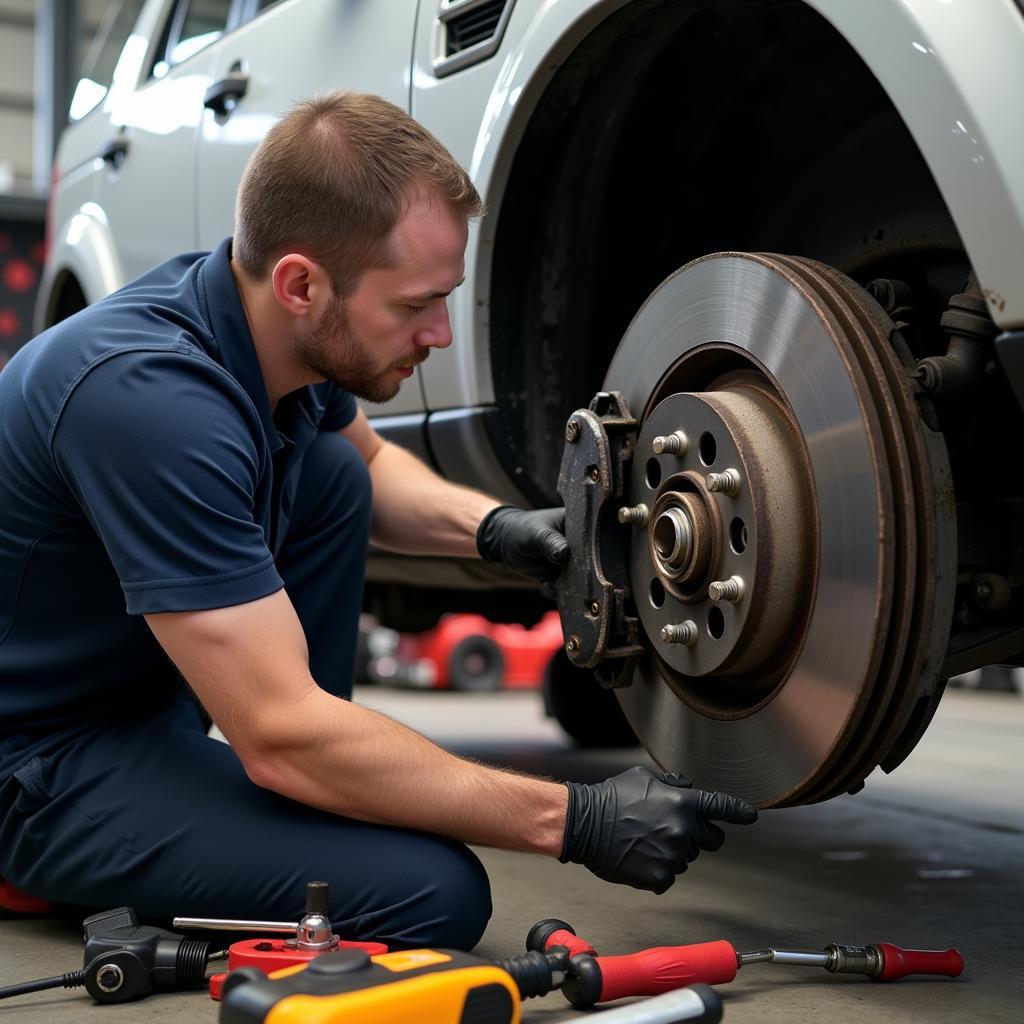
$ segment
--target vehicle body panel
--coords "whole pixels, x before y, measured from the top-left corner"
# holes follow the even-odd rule
[[[1024,16],[1011,0],[901,0],[886,5],[830,0],[807,0],[839,30],[867,64],[895,104],[925,158],[960,232],[996,323],[1005,328],[1024,325],[1024,133],[1019,100],[1024,94]]]
[[[195,170],[195,137],[202,119],[204,94],[210,83],[214,54],[207,48],[170,70],[164,78],[150,80],[118,104],[112,112],[112,126],[130,148],[119,168],[105,170],[101,178],[98,201],[104,207],[119,255],[125,284],[154,266],[154,237],[159,238],[159,250],[168,256],[197,248],[191,212],[197,201]]]
[[[99,204],[91,200],[83,203],[60,227],[52,242],[53,249],[60,253],[60,261],[47,261],[39,286],[35,318],[39,331],[47,324],[63,278],[70,275],[77,281],[87,299],[94,301],[114,291],[122,285],[124,278],[105,212]]]
[[[213,63],[212,82],[238,71],[248,76],[247,92],[228,117],[201,110],[198,150],[196,199],[194,204],[196,248],[211,249],[233,230],[235,192],[249,157],[269,128],[295,101],[337,88],[353,88],[377,94],[407,110],[409,62],[417,0],[390,0],[386,3],[365,3],[360,0],[285,0],[224,37],[210,48]],[[423,397],[415,376],[386,407],[365,406],[370,414],[394,415],[423,409]],[[283,61],[281,54],[301,55],[301,59]],[[194,209],[181,203],[181,211]]]

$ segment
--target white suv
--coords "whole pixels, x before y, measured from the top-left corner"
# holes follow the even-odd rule
[[[422,367],[393,404],[371,410],[380,431],[410,446],[449,477],[524,503],[566,502],[576,557],[560,598],[570,664],[598,669],[655,759],[767,805],[806,802],[856,788],[875,767],[893,768],[921,736],[949,675],[1024,657],[1024,463],[1019,396],[1024,388],[1024,13],[1020,0],[439,0],[145,0],[110,81],[86,83],[57,154],[49,256],[37,312],[40,328],[107,294],[158,261],[182,250],[209,249],[232,230],[233,198],[243,165],[267,128],[295,99],[342,86],[375,92],[408,109],[468,167],[491,212],[470,234],[465,284],[450,299],[456,345]],[[493,586],[485,566],[374,559],[370,598],[391,621],[446,602],[415,588]]]

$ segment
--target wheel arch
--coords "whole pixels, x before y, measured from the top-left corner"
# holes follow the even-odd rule
[[[55,232],[47,265],[38,292],[34,315],[36,333],[46,329],[73,312],[115,291],[125,283],[105,213],[98,204],[89,201],[75,211]]]
[[[889,97],[894,85],[880,80],[831,19],[840,20],[865,48],[870,19],[837,18],[832,0],[735,0],[681,4],[650,0],[626,5],[619,2],[574,9],[543,35],[552,42],[545,58],[508,59],[497,78],[471,166],[493,207],[475,253],[477,278],[490,293],[477,325],[478,355],[489,368],[502,425],[497,451],[507,471],[534,502],[552,501],[566,415],[598,389],[619,339],[642,300],[670,272],[696,256],[723,250],[782,250],[824,260],[853,275],[927,261],[937,307],[961,285],[967,265],[960,233],[913,134]],[[935,60],[939,105],[956,94],[955,70]],[[539,29],[523,33],[522,56]],[[882,61],[889,80],[900,72]],[[948,159],[943,150],[929,155],[930,160]]]

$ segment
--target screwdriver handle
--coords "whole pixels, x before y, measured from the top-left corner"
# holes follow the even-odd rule
[[[530,930],[526,942],[527,950],[546,954],[554,945],[567,948],[571,957],[579,953],[597,956],[596,951],[589,942],[577,936],[573,928],[567,923],[558,919],[546,919],[536,923]]]
[[[731,982],[737,974],[737,960],[735,948],[726,939],[712,942],[679,946],[655,947],[630,955],[597,958],[602,978],[601,1003],[629,996],[653,995],[699,982],[712,985]]]
[[[596,957],[583,954],[572,957],[569,974],[562,988],[564,995],[575,1008],[582,1009],[623,998],[655,995],[697,983],[721,984],[733,981],[737,972],[737,954],[731,942],[721,940],[713,942],[669,947],[654,947],[631,955]]]
[[[964,958],[954,947],[944,950],[906,950],[888,943],[877,943],[873,945],[880,955],[881,969],[875,978],[881,981],[891,981],[911,975],[940,975],[955,977],[960,975],[964,967]]]

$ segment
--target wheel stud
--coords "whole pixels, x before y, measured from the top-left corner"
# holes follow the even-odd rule
[[[662,627],[659,638],[665,643],[680,643],[688,647],[693,645],[696,641],[698,636],[698,629],[695,622],[688,620],[679,624],[668,624]]]
[[[709,491],[722,493],[734,497],[740,492],[741,478],[739,472],[733,468],[729,468],[723,473],[709,473],[706,478],[706,486]]]
[[[618,510],[617,516],[619,524],[630,524],[640,527],[646,526],[649,520],[649,510],[647,506],[641,503],[636,506],[630,507],[623,507]]]
[[[656,436],[652,442],[653,451],[657,454],[671,454],[679,456],[684,456],[688,448],[688,439],[683,431],[678,430],[666,436]]]
[[[709,585],[708,592],[710,599],[716,602],[724,600],[733,603],[738,603],[743,597],[745,586],[742,578],[735,575],[724,581],[714,581]]]

